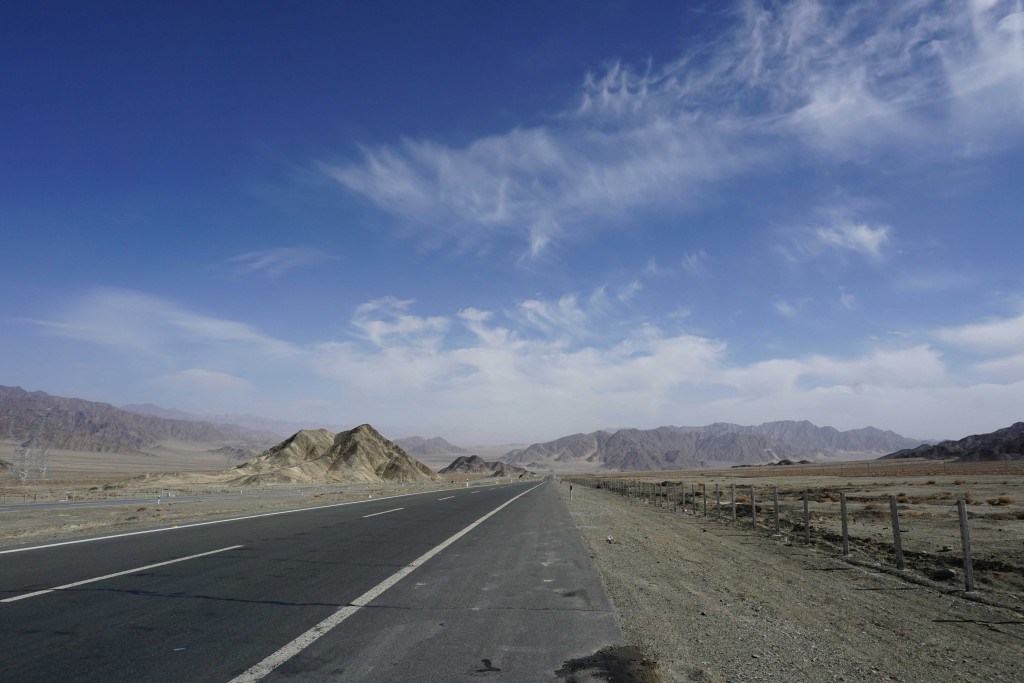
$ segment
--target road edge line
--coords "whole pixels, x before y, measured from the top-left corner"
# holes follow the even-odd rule
[[[526,494],[542,486],[546,482],[541,482],[507,501],[416,559],[412,562],[361,595],[278,650],[229,681],[229,683],[254,683],[261,680],[281,665],[291,659],[379,596],[417,568],[460,539],[488,519]]]

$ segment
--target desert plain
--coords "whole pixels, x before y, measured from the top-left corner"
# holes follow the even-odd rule
[[[560,487],[615,608],[627,640],[655,663],[645,681],[1017,681],[1024,652],[1024,463],[953,463],[930,461],[860,462],[641,473],[559,473]],[[413,484],[287,484],[232,488],[202,482],[204,472],[212,475],[239,462],[200,446],[166,443],[153,455],[52,452],[50,479],[21,487],[7,475],[0,486],[0,500],[9,506],[0,514],[0,547],[176,525],[433,489],[487,485],[494,480],[470,475]],[[974,564],[975,591],[965,591],[956,501],[966,500]],[[897,499],[905,569],[896,569],[888,496]],[[850,554],[842,555],[839,493],[846,495]],[[805,543],[803,493],[807,491],[811,544]],[[750,487],[757,505],[756,525],[751,516]],[[9,459],[13,444],[3,444],[0,458]],[[736,486],[736,517],[733,521],[732,486]],[[776,528],[774,498],[778,492],[779,522]],[[45,506],[17,506],[25,502],[51,502]],[[157,466],[189,473],[160,473]]]

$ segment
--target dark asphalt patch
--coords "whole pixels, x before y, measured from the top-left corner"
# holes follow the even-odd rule
[[[594,680],[604,680],[613,683],[658,683],[661,679],[660,667],[657,661],[647,658],[641,650],[634,646],[610,646],[601,649],[591,655],[564,662],[561,668],[555,671],[555,675],[569,683],[581,683]]]

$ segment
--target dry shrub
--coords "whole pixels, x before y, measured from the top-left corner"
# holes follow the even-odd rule
[[[961,479],[960,479],[953,481],[953,485],[962,485],[966,483],[966,481]]]
[[[1023,510],[1016,512],[1016,519],[1020,520],[1024,520],[1024,510]]]
[[[1014,499],[1008,495],[1004,494],[995,498],[990,498],[985,501],[990,505],[995,506],[1003,506],[1010,505],[1014,503]]]
[[[925,515],[927,513],[917,510],[907,510],[902,512],[903,516],[908,517],[920,517]]]
[[[1006,512],[1000,512],[998,513],[992,513],[986,516],[988,519],[1001,521],[1010,520],[1014,518],[1013,514]]]
[[[936,480],[928,480],[926,483],[926,485],[934,485],[936,484]]]
[[[875,510],[879,509],[879,505],[876,503],[867,503],[864,507],[865,510]]]
[[[963,495],[963,500],[968,504],[975,504],[976,501],[973,498],[973,492],[970,490],[966,490]]]
[[[907,494],[904,492],[900,492],[902,493],[897,494],[896,499],[897,503],[903,504],[908,503],[909,500]]]

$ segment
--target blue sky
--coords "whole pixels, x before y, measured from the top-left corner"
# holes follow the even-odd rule
[[[146,402],[197,412],[248,413],[336,428],[369,421],[390,436],[439,434],[461,443],[536,441],[606,427],[806,419],[844,429],[871,425],[922,438],[957,438],[1024,420],[1024,8],[1018,0],[955,2],[588,2],[278,3],[24,3],[4,9],[0,29],[0,231],[5,256],[0,278],[0,383],[119,404]]]

